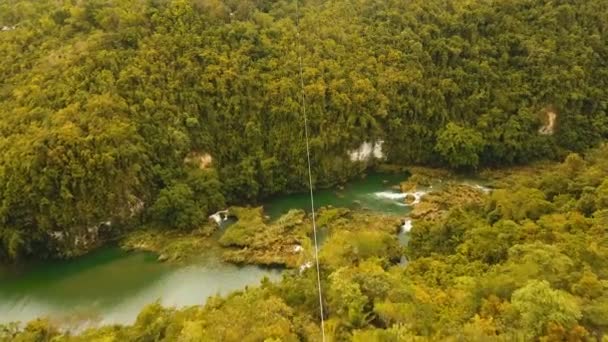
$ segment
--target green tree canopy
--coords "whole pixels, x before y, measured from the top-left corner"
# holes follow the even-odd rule
[[[484,140],[481,134],[473,129],[460,126],[450,122],[439,132],[435,149],[447,164],[454,168],[477,168],[480,160],[479,156],[484,147]]]

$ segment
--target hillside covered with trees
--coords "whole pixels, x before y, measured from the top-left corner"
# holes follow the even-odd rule
[[[493,191],[486,193],[452,182],[423,198],[411,214],[414,219],[407,248],[395,236],[398,218],[329,207],[318,212],[319,227],[327,232],[320,259],[327,337],[332,341],[421,341],[452,340],[479,341],[603,341],[608,327],[608,148],[604,142],[608,135],[608,2],[597,0],[368,0],[304,1],[300,3],[301,52],[297,40],[295,1],[241,0],[0,0],[0,265],[30,258],[73,257],[143,225],[182,237],[208,223],[208,214],[232,205],[248,205],[277,194],[300,191],[308,185],[298,66],[299,51],[303,59],[303,72],[310,127],[313,180],[317,188],[341,183],[378,163],[436,166],[461,171],[478,171],[490,166]],[[74,332],[62,331],[45,319],[0,326],[0,341],[318,341],[320,337],[316,273],[312,269],[285,270],[283,280],[209,299],[205,305],[176,309],[153,304],[143,310],[134,324],[105,326]],[[227,249],[222,258],[238,263],[283,264],[296,268],[302,260],[285,259],[283,247],[309,237],[310,216],[296,210],[276,222],[268,223],[261,208],[239,208],[238,220],[217,242]],[[349,152],[366,143],[376,146],[382,142],[382,160],[353,160]]]
[[[143,220],[178,229],[191,229],[206,221],[209,213],[233,203],[248,203],[275,194],[301,190],[307,183],[299,92],[294,1],[146,0],[35,1],[5,0],[0,1],[0,242],[0,259],[5,261],[30,256],[72,256],[91,234],[96,239]],[[473,170],[481,166],[526,163],[536,159],[562,157],[566,151],[582,151],[608,136],[608,5],[605,1],[587,0],[581,2],[514,0],[445,1],[439,0],[390,1],[365,0],[357,1],[305,1],[301,6],[301,31],[305,89],[310,119],[314,182],[319,187],[346,180],[366,167],[349,159],[348,152],[367,142],[383,141],[385,160],[399,164],[427,164]]]

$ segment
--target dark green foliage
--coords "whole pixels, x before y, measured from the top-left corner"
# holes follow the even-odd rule
[[[184,229],[191,228],[197,225],[201,225],[206,219],[205,212],[196,205],[195,197],[193,192],[186,184],[178,183],[162,190],[161,190],[153,206],[150,208],[150,212],[153,217],[168,225],[172,225],[180,229]]]
[[[444,129],[439,132],[435,149],[450,167],[457,168],[477,168],[479,161],[479,156],[484,148],[484,142],[481,134],[475,130],[463,127],[453,123],[449,123]]]
[[[168,227],[174,227],[180,229],[190,229],[197,228],[207,221],[207,214],[222,208],[225,204],[224,199],[220,191],[220,184],[215,173],[208,170],[201,170],[195,169],[190,172],[184,181],[178,181],[166,187],[160,191],[154,203],[149,209],[149,213],[152,218],[157,221]]]

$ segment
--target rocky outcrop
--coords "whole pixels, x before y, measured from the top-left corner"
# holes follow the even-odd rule
[[[358,149],[350,151],[348,153],[351,161],[356,162],[367,162],[374,159],[380,159],[384,158],[382,147],[384,141],[378,141],[376,142],[364,142]]]
[[[211,155],[207,153],[199,152],[190,152],[184,159],[184,163],[187,164],[193,165],[199,168],[200,169],[206,169],[211,167],[213,163],[213,159]]]
[[[91,226],[85,229],[81,229],[76,231],[52,231],[48,232],[48,236],[53,242],[56,247],[54,252],[61,257],[69,258],[85,254],[90,251],[102,245],[105,241],[101,234],[104,230],[109,229],[112,225],[112,221],[104,221],[97,225]]]
[[[553,107],[549,107],[544,111],[544,115],[543,122],[544,120],[544,125],[540,127],[539,132],[539,134],[544,135],[553,135],[555,131],[557,116],[557,112]]]

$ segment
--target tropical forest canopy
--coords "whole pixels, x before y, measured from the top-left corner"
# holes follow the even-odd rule
[[[102,222],[107,235],[131,221],[149,220],[171,228],[190,229],[204,222],[208,214],[230,203],[248,203],[274,194],[301,190],[306,184],[305,148],[299,94],[296,1],[202,0],[163,1],[73,0],[35,1],[1,0],[0,9],[0,259],[13,259],[23,256],[70,255],[56,241],[73,246]],[[318,186],[332,185],[361,171],[363,166],[350,160],[347,152],[366,142],[382,141],[387,161],[400,164],[428,164],[468,170],[490,165],[507,165],[563,156],[566,151],[582,151],[608,136],[608,4],[604,1],[547,1],[341,0],[337,1],[305,1],[301,6],[301,52],[310,126],[314,183]]]

